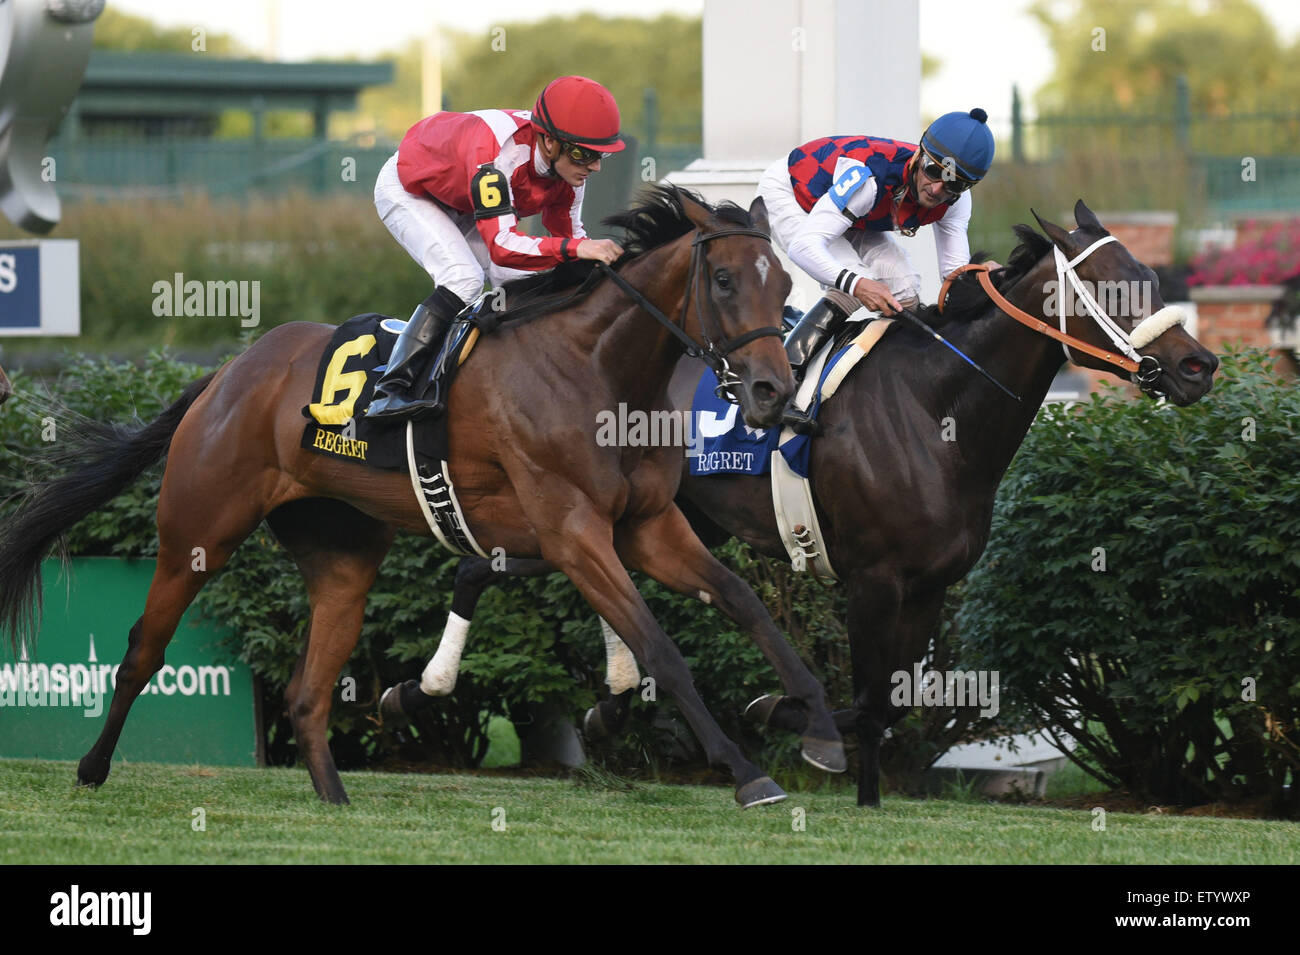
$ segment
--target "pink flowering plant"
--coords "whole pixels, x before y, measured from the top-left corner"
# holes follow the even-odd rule
[[[1212,249],[1192,259],[1187,285],[1263,285],[1280,284],[1300,275],[1300,218],[1274,222],[1246,222],[1240,227],[1238,243],[1231,249]]]

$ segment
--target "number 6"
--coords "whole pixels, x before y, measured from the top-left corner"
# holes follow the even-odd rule
[[[502,196],[500,190],[494,186],[500,181],[500,174],[490,174],[479,179],[479,191],[481,203],[484,208],[492,208],[500,204]]]

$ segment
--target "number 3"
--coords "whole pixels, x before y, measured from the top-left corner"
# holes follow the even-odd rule
[[[852,169],[845,175],[835,187],[835,194],[842,197],[857,184],[860,178],[861,174],[858,169]]]

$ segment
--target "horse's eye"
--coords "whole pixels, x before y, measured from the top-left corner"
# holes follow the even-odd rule
[[[720,289],[729,289],[731,286],[731,281],[729,273],[724,269],[719,269],[715,274],[715,279],[716,283]]]

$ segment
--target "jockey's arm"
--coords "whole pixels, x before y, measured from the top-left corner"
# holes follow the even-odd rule
[[[940,281],[945,280],[952,271],[970,261],[970,252],[968,232],[972,204],[971,193],[968,189],[948,209],[942,218],[933,223]]]
[[[469,183],[469,197],[477,230],[486,246],[493,264],[499,268],[527,272],[545,270],[576,257],[575,246],[582,240],[571,235],[571,217],[580,208],[583,189],[576,189],[572,204],[560,210],[544,210],[544,223],[555,226],[559,234],[542,237],[529,236],[520,230],[509,177],[510,167],[496,168],[498,145],[490,134],[469,151],[471,165],[476,169]]]
[[[492,262],[500,267],[524,271],[538,271],[551,268],[566,260],[576,258],[576,244],[583,240],[565,236],[532,237],[519,230],[517,218],[511,207],[491,216],[477,217],[475,224],[488,250]]]
[[[886,285],[845,267],[831,253],[829,244],[842,237],[856,219],[867,214],[876,202],[877,182],[863,164],[841,160],[833,186],[815,202],[787,250],[792,261],[820,283],[850,294],[871,310],[892,314],[901,307]]]
[[[573,240],[569,248],[571,258],[597,260],[610,264],[622,255],[624,250],[613,240],[595,240],[587,237],[581,218],[581,208],[585,192],[585,185],[576,189],[574,201],[568,208],[558,206],[548,207],[542,214],[543,226],[553,235],[571,235]]]

